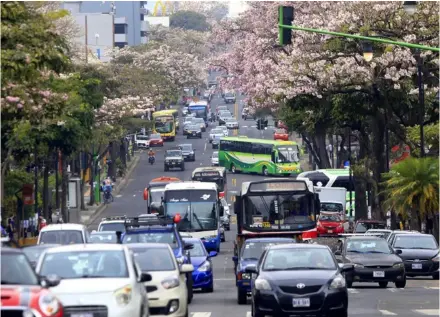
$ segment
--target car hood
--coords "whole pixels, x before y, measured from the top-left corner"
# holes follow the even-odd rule
[[[247,266],[252,265],[256,265],[258,262],[258,260],[254,259],[241,259],[238,268],[238,270],[244,272]]]
[[[193,268],[197,268],[204,263],[207,259],[207,257],[205,256],[197,257],[191,256],[191,264],[195,267]]]
[[[400,257],[394,254],[380,254],[370,253],[366,253],[364,254],[359,254],[347,255],[346,258],[352,262],[366,266],[383,266],[392,265],[401,261]]]
[[[315,270],[311,271],[307,270],[276,271],[268,272],[262,272],[261,277],[267,279],[276,285],[292,286],[298,283],[302,283],[307,286],[322,285],[326,283],[333,278],[336,274],[336,269],[334,270]]]
[[[178,160],[183,158],[180,156],[168,156],[170,157],[166,157],[165,160]]]
[[[161,139],[152,139],[148,142],[160,142],[163,140]]]
[[[62,279],[59,285],[51,288],[55,295],[69,295],[73,294],[84,295],[92,293],[110,293],[115,291],[125,286],[131,282],[128,278],[92,278],[84,279],[78,278],[80,279]]]
[[[434,257],[439,253],[438,249],[433,250],[419,249],[400,249],[402,250],[402,254],[400,254],[400,257],[405,260],[412,260],[417,259],[422,260],[426,260],[430,259]]]
[[[193,151],[182,151],[183,156],[184,155],[188,155],[193,153]]]

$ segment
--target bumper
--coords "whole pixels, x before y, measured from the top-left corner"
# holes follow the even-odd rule
[[[165,167],[170,168],[168,169],[175,168],[182,168],[184,165],[184,163],[174,163],[176,164],[169,163],[165,163]]]
[[[253,302],[257,311],[261,313],[276,316],[307,315],[335,313],[345,310],[348,305],[348,297],[346,289],[338,290],[329,290],[324,285],[324,290],[319,292],[302,295],[291,294],[278,291],[273,292],[255,290],[253,294]],[[310,298],[310,307],[293,307],[293,299],[297,299],[300,298]]]
[[[220,244],[220,239],[218,238],[214,239],[212,239],[206,240],[204,239],[202,240],[205,247],[208,252],[213,251],[215,251],[219,248]]]
[[[351,281],[356,282],[392,282],[401,281],[405,280],[405,270],[402,268],[356,268],[350,273],[346,273],[347,279],[351,279]],[[383,272],[383,277],[377,277],[380,275],[376,272]]]
[[[342,228],[334,228],[328,229],[330,228],[325,228],[317,227],[317,231],[319,235],[327,235],[329,236],[336,235],[344,233],[344,229]]]
[[[192,272],[193,285],[193,289],[204,288],[212,288],[213,284],[213,276],[212,271],[201,272],[197,270],[196,270]]]
[[[429,276],[435,273],[439,272],[439,262],[435,262],[431,260],[427,260],[425,261],[416,262],[414,261],[404,261],[405,269],[407,275],[416,276]]]
[[[185,155],[184,158],[185,161],[193,161],[195,159],[195,155],[194,154],[192,155]]]
[[[239,290],[244,291],[248,293],[251,292],[251,281],[249,280],[237,280],[237,281],[236,285]]]
[[[185,316],[187,307],[187,291],[182,291],[182,286],[175,289],[177,290],[172,290],[165,292],[159,292],[160,298],[153,294],[151,296],[149,293],[149,308],[150,316],[163,317],[161,316],[174,317],[180,317]],[[169,314],[170,305],[172,301],[178,301],[179,306],[177,310],[173,313]],[[128,314],[124,316],[129,316]],[[135,316],[134,314],[130,316]]]
[[[196,134],[192,133],[186,133],[187,137],[190,138],[201,138],[202,136],[202,134],[200,133],[194,133]]]
[[[163,146],[163,142],[150,142],[150,146],[149,144],[150,147],[159,146]]]

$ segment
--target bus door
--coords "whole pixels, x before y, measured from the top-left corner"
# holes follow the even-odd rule
[[[272,151],[271,156],[271,161],[276,164],[277,164],[279,160],[278,157],[278,151],[275,147]]]

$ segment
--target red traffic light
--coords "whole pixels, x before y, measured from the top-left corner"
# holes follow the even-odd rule
[[[181,220],[181,216],[178,212],[178,214],[176,214],[173,218],[174,223],[176,223],[176,224],[180,222]]]

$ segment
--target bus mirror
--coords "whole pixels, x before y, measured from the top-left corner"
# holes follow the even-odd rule
[[[148,200],[148,190],[149,189],[145,188],[143,194],[143,198],[144,200]]]

